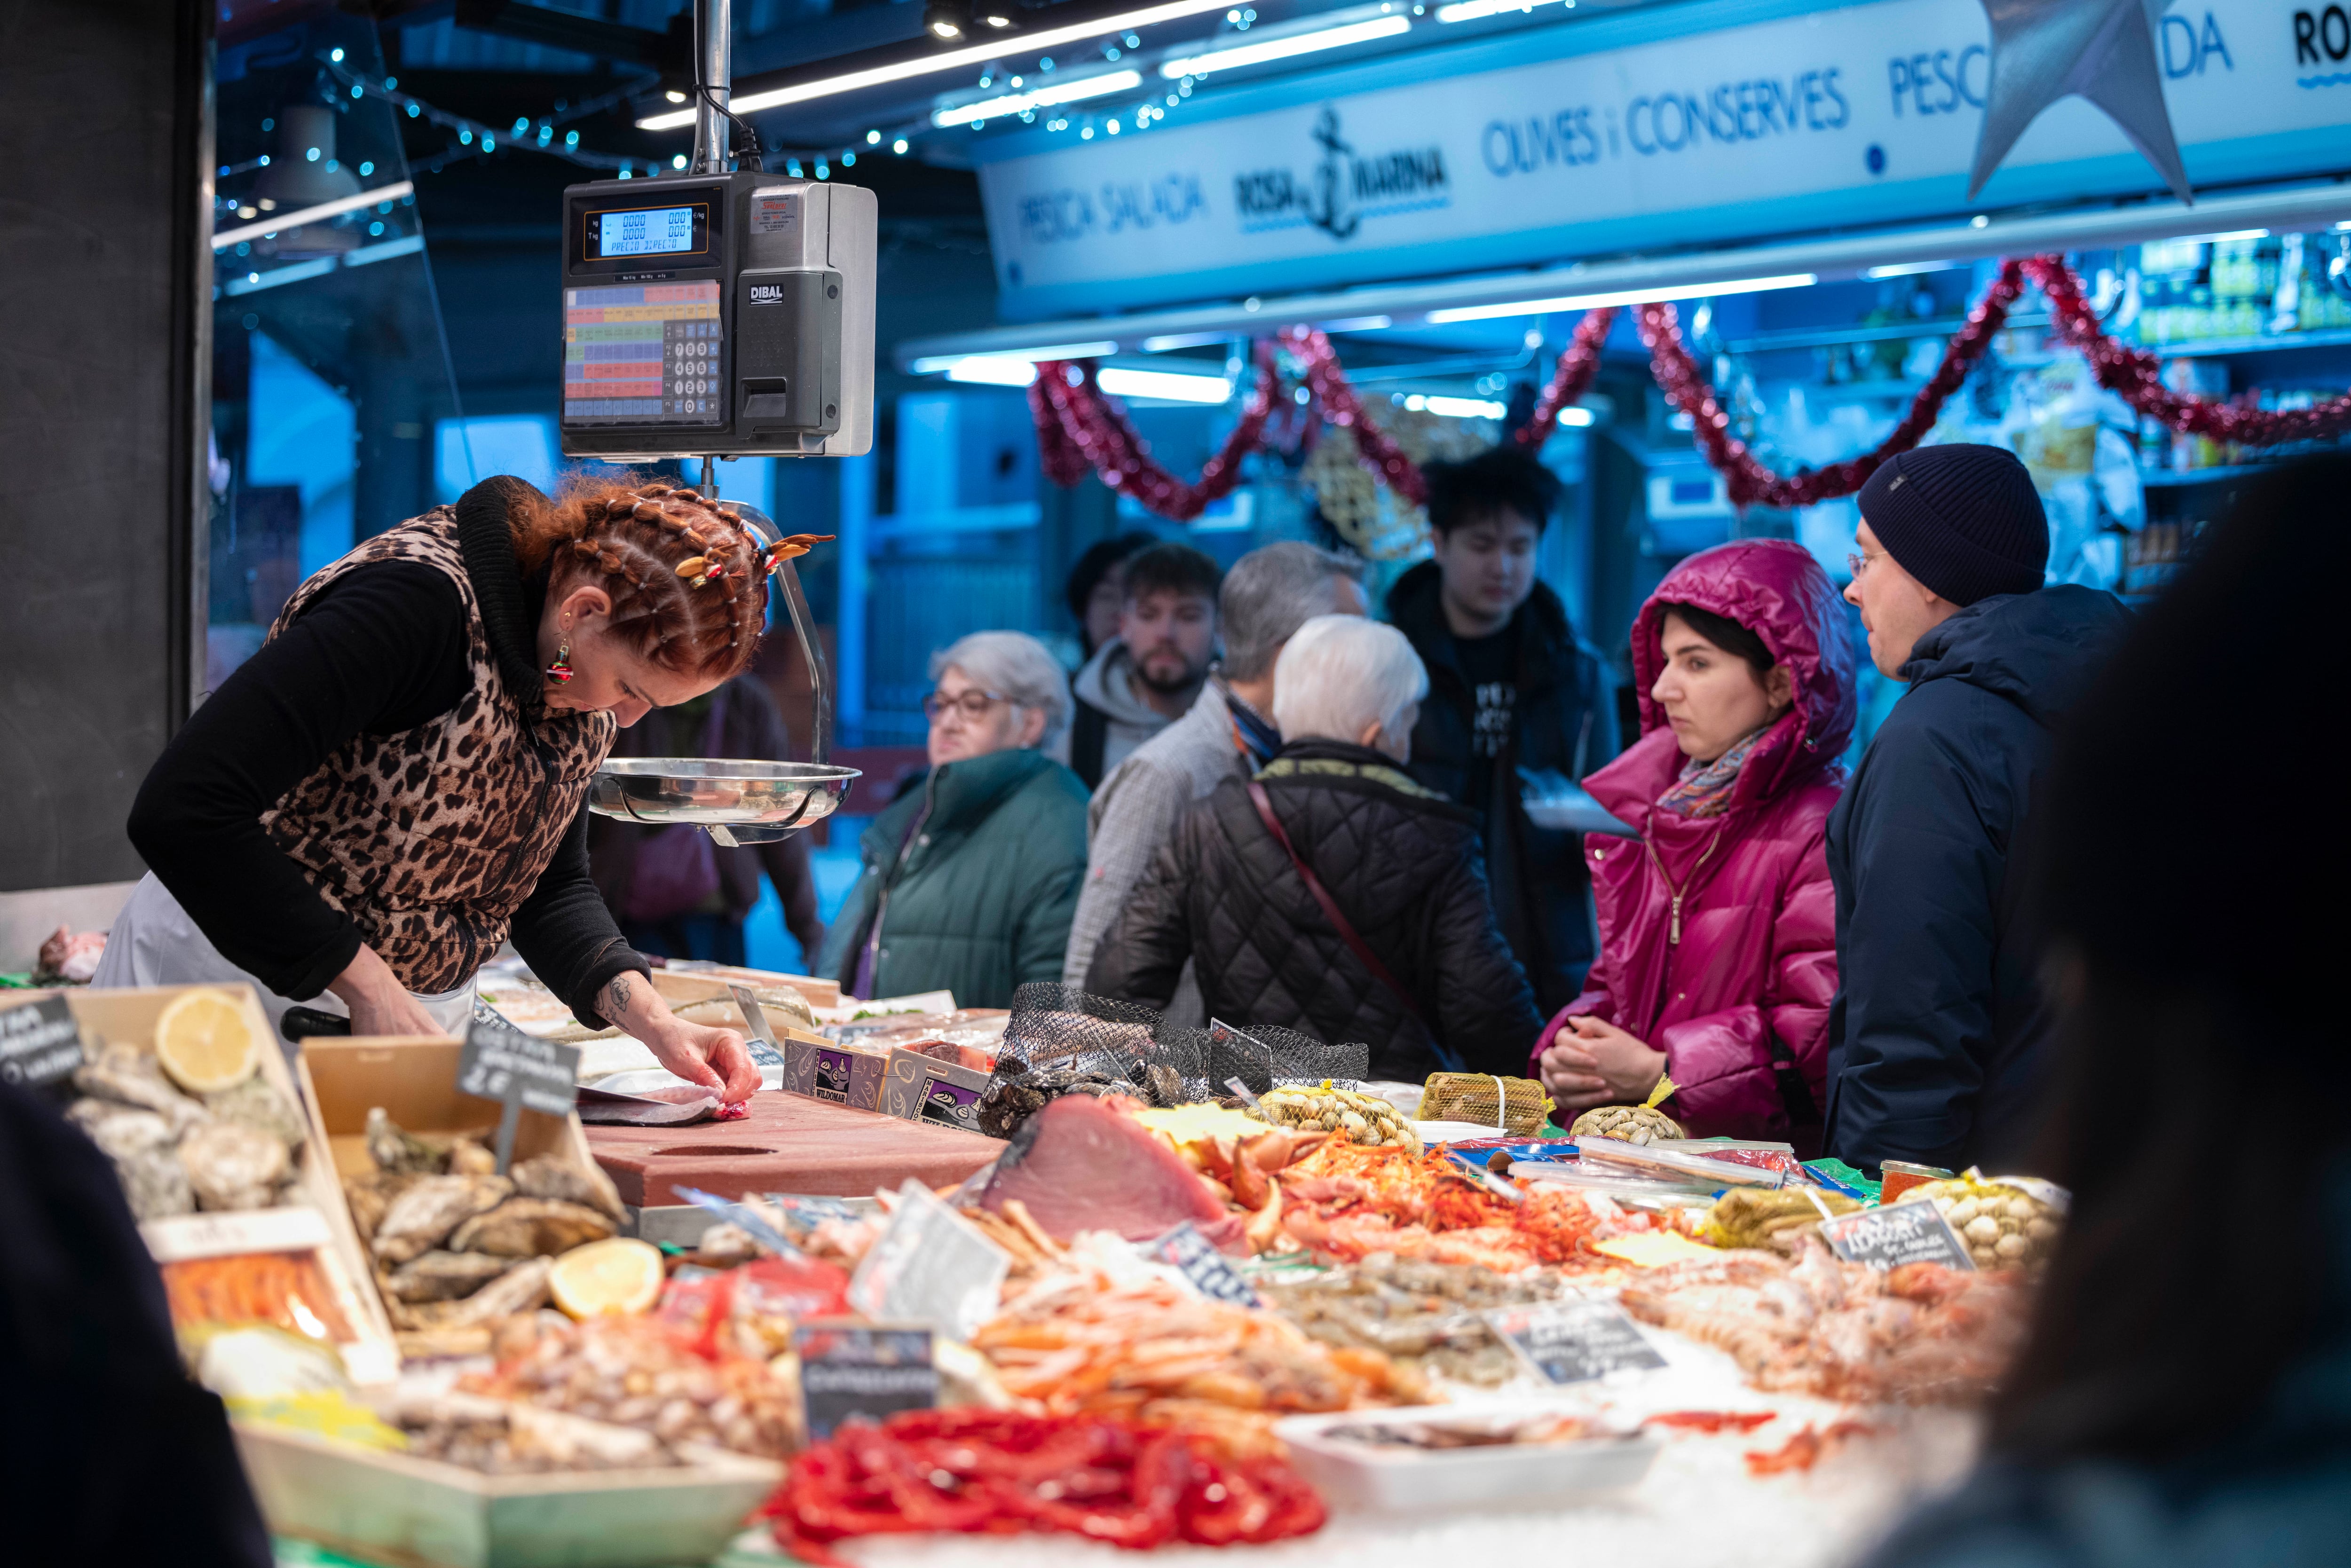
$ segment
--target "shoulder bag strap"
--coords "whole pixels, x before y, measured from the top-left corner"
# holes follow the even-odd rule
[[[1072,698],[1075,710],[1071,732],[1071,766],[1091,791],[1099,788],[1102,779],[1106,751],[1108,716],[1105,712],[1081,698]]]
[[[1275,813],[1264,786],[1254,778],[1249,781],[1248,791],[1258,814],[1343,942],[1377,981],[1389,990],[1408,1013],[1427,1033],[1437,1055],[1447,1071],[1460,1071],[1460,1058],[1445,1045],[1416,999],[1374,952],[1342,913],[1324,885],[1302,859]]]

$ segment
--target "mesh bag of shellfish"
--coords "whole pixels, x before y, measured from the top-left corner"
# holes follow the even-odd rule
[[[1280,1085],[1318,1085],[1327,1080],[1341,1087],[1354,1088],[1368,1071],[1369,1046],[1359,1042],[1331,1044],[1280,1026],[1250,1025],[1243,1029],[1213,1022],[1209,1030],[1186,1032],[1199,1035],[1207,1054],[1205,1076],[1207,1095],[1219,1096],[1228,1093],[1228,1082],[1237,1078],[1254,1093],[1261,1094]]]
[[[1522,1078],[1466,1073],[1437,1072],[1428,1076],[1416,1120],[1453,1121],[1502,1128],[1514,1136],[1532,1135],[1543,1124],[1551,1108],[1550,1093],[1537,1082]]]
[[[999,1052],[999,1074],[1004,1071],[1003,1057],[1018,1058],[1023,1072],[1057,1069],[1125,1077],[1135,1064],[1155,1061],[1154,1036],[1162,1017],[1156,1010],[1142,1005],[1093,996],[1077,988],[1047,982],[1033,982],[1018,988]]]
[[[1179,1035],[1165,1043],[1154,1038],[1161,1015],[1149,1008],[1089,995],[1074,988],[1040,981],[1019,988],[993,1074],[977,1107],[981,1131],[1006,1138],[1029,1115],[1062,1094],[1123,1095],[1164,1107],[1198,1099],[1205,1094],[1206,1046]]]

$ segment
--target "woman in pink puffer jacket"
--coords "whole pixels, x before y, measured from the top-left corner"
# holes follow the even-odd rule
[[[1663,1106],[1695,1134],[1786,1139],[1814,1154],[1824,1090],[1826,1016],[1836,985],[1833,892],[1823,853],[1824,827],[1844,783],[1839,759],[1855,725],[1854,664],[1842,611],[1828,579],[1805,549],[1788,541],[1750,539],[1692,556],[1667,577],[1639,612],[1631,637],[1643,737],[1583,783],[1598,804],[1638,832],[1638,839],[1591,834],[1585,843],[1603,947],[1580,996],[1548,1024],[1531,1068],[1552,1092],[1562,1124],[1594,1105],[1645,1102],[1667,1076],[1674,1091]]]

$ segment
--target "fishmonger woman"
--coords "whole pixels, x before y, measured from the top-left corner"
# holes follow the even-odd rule
[[[477,969],[507,941],[590,1027],[619,1026],[677,1074],[742,1101],[759,1082],[738,1032],[681,1021],[649,985],[650,968],[622,937],[588,873],[583,800],[620,727],[711,690],[750,664],[765,618],[772,549],[697,493],[662,483],[576,485],[553,503],[523,481],[503,476],[365,542],[298,588],[262,648],[197,709],[158,759],[136,801],[128,831],[151,868],[118,919],[95,982],[101,987],[252,979],[272,1017],[327,991],[360,1034],[463,1033]]]

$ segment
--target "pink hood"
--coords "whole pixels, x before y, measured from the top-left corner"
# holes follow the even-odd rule
[[[1639,701],[1642,737],[1622,758],[1584,781],[1602,807],[1636,829],[1644,829],[1656,800],[1679,768],[1678,752],[1660,705],[1649,695],[1663,667],[1662,622],[1670,605],[1686,604],[1731,619],[1756,633],[1793,679],[1794,706],[1749,758],[1731,795],[1733,811],[1781,795],[1836,765],[1851,737],[1856,716],[1854,660],[1839,596],[1810,552],[1792,541],[1761,539],[1729,543],[1688,558],[1667,575],[1643,606],[1631,631],[1634,679]],[[1659,780],[1658,765],[1667,760],[1673,768]],[[1637,755],[1646,765],[1627,767]]]
[[[1590,1015],[1615,1024],[1666,1055],[1677,1091],[1667,1106],[1698,1134],[1802,1138],[1824,1100],[1826,1011],[1835,988],[1834,900],[1823,852],[1825,823],[1843,785],[1838,761],[1855,726],[1854,665],[1844,613],[1825,575],[1805,549],[1789,541],[1752,540],[1726,545],[1688,559],[1662,581],[1636,618],[1631,643],[1644,734],[1624,755],[1583,781],[1597,803],[1640,832],[1641,842],[1591,834],[1584,848],[1603,945],[1582,995],[1547,1030],[1537,1058],[1570,1015]],[[1647,695],[1662,667],[1661,621],[1668,605],[1686,604],[1729,618],[1756,632],[1793,679],[1794,705],[1747,758],[1724,815],[1699,820],[1655,810],[1685,762],[1660,706]]]

